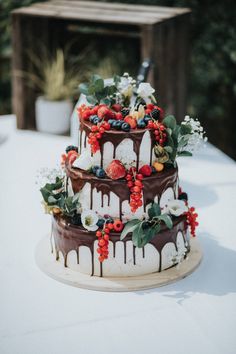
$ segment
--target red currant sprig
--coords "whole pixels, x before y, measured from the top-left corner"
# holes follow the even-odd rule
[[[108,258],[109,250],[108,252],[109,240],[109,235],[111,230],[113,230],[113,224],[111,223],[107,223],[109,224],[104,224],[103,230],[98,230],[96,233],[97,238],[98,236],[98,246],[97,251],[99,255],[99,261],[102,262],[106,259]]]
[[[190,228],[191,235],[194,237],[196,236],[196,232],[195,234],[196,228],[199,224],[197,221],[198,215],[195,211],[195,208],[191,206],[186,214],[187,218],[187,224]]]
[[[126,176],[127,186],[129,187],[130,191],[130,201],[131,213],[135,213],[137,209],[143,205],[142,198],[143,182],[142,184],[143,175],[140,173],[136,173],[136,168],[132,167],[129,171]]]
[[[105,131],[110,129],[110,125],[108,122],[104,121],[97,125],[92,125],[91,130],[88,137],[88,142],[91,146],[91,150],[93,154],[100,150],[99,141],[102,137]]]
[[[160,123],[153,122],[151,119],[148,123],[147,127],[153,129],[154,131],[155,139],[160,146],[163,146],[166,141],[167,136],[166,131],[166,129],[164,125]]]

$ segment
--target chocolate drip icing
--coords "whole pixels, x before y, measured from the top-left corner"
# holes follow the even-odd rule
[[[140,149],[142,140],[144,135],[146,131],[149,131],[151,140],[151,149],[150,153],[152,157],[152,152],[155,142],[155,138],[151,130],[147,129],[138,129],[130,132],[128,132],[111,130],[104,133],[99,141],[101,156],[101,167],[103,167],[104,145],[108,142],[112,143],[114,148],[113,153],[113,160],[115,157],[117,148],[122,141],[127,138],[133,141],[133,149],[137,157],[136,162],[136,168],[138,169],[139,165]],[[80,138],[81,140],[81,135],[84,130],[87,137],[91,131],[92,124],[90,122],[81,120],[80,129]]]
[[[70,177],[74,193],[78,192],[83,188],[86,183],[89,183],[91,187],[90,198],[90,208],[93,209],[93,190],[95,189],[99,192],[101,192],[101,205],[104,206],[104,196],[107,195],[108,199],[108,204],[110,207],[110,193],[112,192],[118,196],[119,200],[119,216],[122,220],[122,203],[127,200],[128,202],[130,198],[130,191],[127,185],[127,181],[123,179],[119,180],[113,180],[106,178],[103,179],[95,177],[95,176],[86,172],[72,167],[66,164],[66,172],[68,177]],[[177,182],[178,176],[178,168],[169,168],[160,173],[154,174],[149,177],[145,177],[143,180],[143,197],[144,211],[147,205],[153,202],[154,199],[157,195],[159,199],[164,192],[169,186],[175,191],[175,186]]]
[[[65,267],[67,267],[67,256],[70,251],[75,250],[77,253],[77,260],[79,264],[79,250],[80,246],[85,246],[90,249],[92,266],[91,275],[94,275],[94,257],[98,256],[94,251],[94,243],[96,240],[95,232],[90,232],[80,227],[68,223],[63,219],[59,217],[53,217],[52,223],[55,246],[56,260],[59,260],[59,251],[63,253]],[[160,261],[157,271],[161,271],[161,252],[163,248],[167,243],[172,242],[177,250],[176,238],[177,238],[178,231],[181,231],[185,239],[186,229],[186,216],[177,217],[174,223],[173,228],[170,230],[163,226],[161,231],[150,242],[160,254]],[[123,242],[124,246],[124,262],[126,265],[127,259],[127,242],[131,240],[131,234],[128,235],[124,241],[120,241],[120,234],[118,233],[111,232],[110,236],[110,240],[113,244],[113,257],[116,257],[116,242]],[[133,246],[133,264],[136,264],[135,246]],[[101,263],[99,276],[103,276],[102,264]],[[145,258],[144,247],[143,248],[143,258]]]

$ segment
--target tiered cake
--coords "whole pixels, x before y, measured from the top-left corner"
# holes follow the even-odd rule
[[[79,140],[78,146],[69,146],[61,159],[66,177],[58,177],[54,183],[49,183],[41,189],[47,211],[53,214],[52,231],[52,248],[57,260],[63,262],[65,267],[94,276],[115,277],[137,276],[162,271],[177,264],[185,259],[190,249],[189,237],[190,233],[195,237],[196,215],[194,208],[189,208],[187,194],[183,193],[179,185],[176,156],[191,155],[193,148],[204,136],[199,122],[187,117],[181,125],[177,125],[173,116],[164,117],[163,111],[156,103],[151,86],[145,83],[138,85],[125,73],[123,77],[115,77],[113,83],[107,86],[100,77],[94,76],[90,85],[81,85],[81,90],[87,97],[87,104],[80,107],[78,111],[80,123]]]

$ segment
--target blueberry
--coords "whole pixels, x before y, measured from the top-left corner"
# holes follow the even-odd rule
[[[145,115],[145,117],[143,119],[145,123],[148,123],[149,120],[151,120],[151,117],[147,115]]]
[[[121,128],[121,124],[122,126],[123,121],[118,120],[116,121],[112,124],[112,128],[117,129],[115,130],[120,130]]]
[[[96,165],[92,167],[92,173],[96,174],[96,172],[99,168],[100,167]]]
[[[123,131],[128,132],[129,132],[131,127],[129,123],[124,122],[123,124],[122,122],[121,128]]]
[[[66,150],[65,150],[67,154],[69,151],[74,151],[78,152],[78,147],[77,147],[73,145],[68,145],[70,146],[67,146]]]
[[[98,220],[96,225],[100,228],[103,228],[103,226],[105,222],[105,220],[104,219],[100,219]]]
[[[96,176],[99,178],[104,178],[105,176],[105,172],[103,168],[98,168],[96,171]]]
[[[138,119],[137,126],[138,128],[142,128],[141,129],[146,127],[146,123],[145,123],[144,119],[140,119],[139,121]]]
[[[96,115],[92,115],[92,117],[91,115],[89,119],[91,123],[96,124],[100,121],[99,117]]]
[[[157,170],[152,166],[151,165],[152,172],[153,174],[157,173]]]
[[[112,127],[112,124],[117,120],[113,119],[109,119],[108,122]]]

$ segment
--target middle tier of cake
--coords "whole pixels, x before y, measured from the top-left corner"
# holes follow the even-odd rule
[[[136,218],[142,218],[145,214],[153,202],[155,202],[159,204],[161,208],[165,208],[170,200],[178,199],[178,168],[170,168],[165,170],[160,173],[157,173],[143,179],[143,194],[142,198],[143,206],[139,208],[135,213],[132,213],[129,202],[130,198],[130,192],[125,179],[114,180],[106,178],[98,178],[91,174],[66,164],[67,184],[67,188],[70,188],[72,193],[80,193],[80,198],[79,198],[82,210],[90,209],[96,212],[101,216],[108,215],[114,218],[119,218],[124,222]]]

